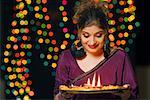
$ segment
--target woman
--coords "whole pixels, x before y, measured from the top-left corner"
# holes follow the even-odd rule
[[[137,83],[135,78],[133,69],[128,57],[128,56],[124,51],[123,49],[118,49],[118,48],[110,50],[107,46],[106,42],[107,38],[107,29],[108,31],[107,19],[103,9],[103,6],[91,0],[83,0],[79,6],[78,5],[75,17],[77,20],[78,35],[78,39],[71,48],[62,52],[59,59],[57,68],[56,72],[55,95],[55,99],[59,99],[62,100],[65,96],[67,97],[69,95],[61,96],[64,94],[59,93],[58,89],[60,85],[66,85],[68,86],[72,84],[75,85],[79,86],[84,84],[87,82],[88,78],[92,79],[95,74],[98,77],[99,74],[100,76],[102,85],[119,85],[130,84],[131,90],[131,94],[130,98],[138,99],[138,94]],[[84,99],[84,100],[88,98],[89,99],[93,100],[102,98],[105,99],[114,99],[119,98],[118,96],[111,94],[102,94],[98,95],[75,95],[71,98],[79,100]],[[96,77],[96,82],[98,79],[98,78],[97,79]]]

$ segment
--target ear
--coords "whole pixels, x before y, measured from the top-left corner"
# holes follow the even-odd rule
[[[105,33],[104,40],[106,41],[108,39],[108,35],[106,34]]]
[[[77,36],[79,37],[76,38],[80,40],[81,38],[81,30],[79,28],[78,32]]]

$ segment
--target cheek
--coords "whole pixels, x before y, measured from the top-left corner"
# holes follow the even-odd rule
[[[97,38],[97,42],[100,43],[104,43],[105,39],[104,37],[100,38]]]
[[[84,47],[87,43],[88,45],[88,41],[86,40],[81,40],[81,43]]]
[[[89,39],[82,36],[81,37],[81,43],[84,44],[88,42],[89,40]]]

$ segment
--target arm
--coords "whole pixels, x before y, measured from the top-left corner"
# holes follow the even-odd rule
[[[56,71],[55,83],[54,92],[55,96],[54,97],[55,100],[59,100],[59,99],[61,95],[61,93],[59,93],[59,86],[62,85],[67,85],[68,81],[68,69],[66,64],[67,64],[65,55],[62,51],[62,53],[59,57],[58,64],[57,62],[58,65]]]
[[[58,93],[59,94],[54,95],[54,100],[59,100],[59,97],[62,95]]]
[[[130,98],[138,99],[139,97],[137,81],[135,77],[135,73],[133,69],[133,67],[131,63],[127,54],[127,52],[125,55],[123,67],[124,67],[123,74],[123,84],[130,84],[131,91],[131,95]]]
[[[63,94],[59,93],[54,96],[54,100],[65,100],[65,98],[61,95]]]

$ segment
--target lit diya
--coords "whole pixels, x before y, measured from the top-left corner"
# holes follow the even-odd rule
[[[98,78],[97,83],[95,79],[96,79],[96,74],[94,74],[92,81],[92,83],[90,83],[90,78],[88,78],[87,83],[82,86],[83,85],[77,86],[73,85],[73,84],[70,86],[60,85],[59,89],[60,91],[64,91],[69,93],[78,94],[78,93],[82,94],[86,94],[101,93],[110,93],[122,90],[129,90],[129,84],[126,84],[122,86],[116,85],[110,85],[104,86],[102,85],[100,75],[98,75]]]

